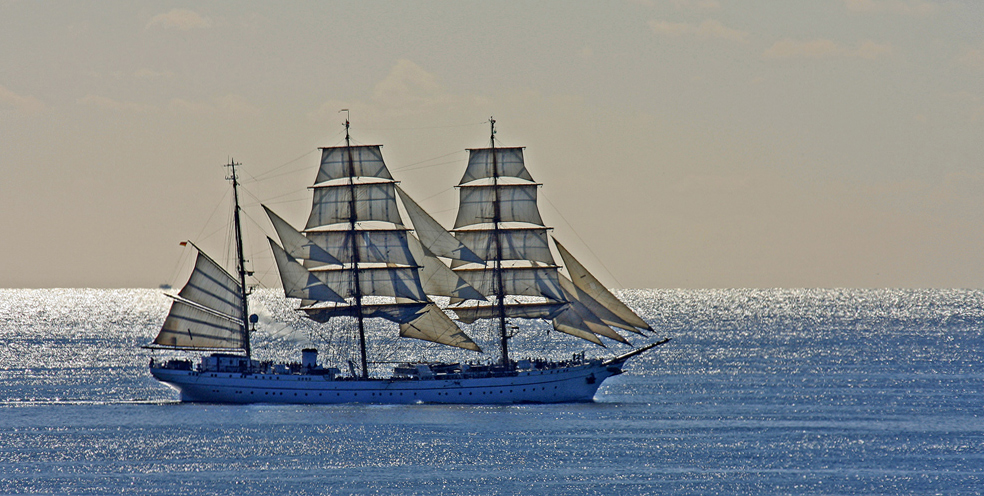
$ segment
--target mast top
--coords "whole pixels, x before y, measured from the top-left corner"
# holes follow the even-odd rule
[[[236,169],[237,166],[241,166],[243,164],[235,162],[233,158],[230,158],[230,163],[223,165],[230,169],[229,175],[225,178],[231,181],[235,184],[237,183],[238,177]],[[238,205],[235,206],[238,208]]]
[[[346,118],[344,123],[345,131],[345,135],[346,145],[348,146],[350,139],[350,135],[349,131],[350,127],[350,122],[349,118],[350,116],[349,109],[341,109],[338,113],[345,112],[346,114]]]

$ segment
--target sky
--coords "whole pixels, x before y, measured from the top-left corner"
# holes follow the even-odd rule
[[[540,211],[556,237],[607,285],[617,288],[983,287],[984,275],[984,2],[973,0],[709,0],[320,2],[177,2],[155,1],[47,2],[0,0],[0,288],[155,287],[162,283],[182,285],[189,252],[178,241],[191,240],[220,260],[227,260],[231,193],[223,165],[234,159],[240,166],[249,260],[261,286],[279,286],[265,237],[274,233],[259,206],[262,201],[298,228],[305,222],[321,147],[344,144],[343,109],[349,109],[354,143],[383,145],[384,159],[403,188],[447,227],[452,223],[468,149],[489,145],[489,117],[496,119],[498,145],[526,147],[527,168],[540,184]]]

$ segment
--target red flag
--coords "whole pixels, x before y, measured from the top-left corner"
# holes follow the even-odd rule
[[[186,246],[187,244],[187,242],[185,241],[183,241],[178,244],[181,246]]]

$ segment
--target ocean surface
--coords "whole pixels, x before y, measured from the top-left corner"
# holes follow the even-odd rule
[[[548,494],[552,495],[713,494],[984,494],[984,292],[976,290],[632,290],[618,294],[671,342],[629,362],[625,374],[606,381],[592,403],[518,406],[362,405],[317,406],[181,404],[175,392],[153,380],[145,367],[150,358],[165,355],[140,348],[156,335],[170,302],[158,290],[0,290],[0,494],[181,494],[252,495],[293,494]],[[254,342],[259,358],[298,361],[297,351],[311,339],[323,349],[344,344],[343,332],[306,325],[271,291],[262,291],[250,298],[261,320]],[[521,321],[513,355],[546,351],[562,357],[580,351],[599,356],[624,352],[625,348],[602,349]],[[427,344],[377,355],[382,360],[443,353]],[[392,330],[373,329],[373,342],[390,343]],[[639,346],[656,339],[633,336]]]

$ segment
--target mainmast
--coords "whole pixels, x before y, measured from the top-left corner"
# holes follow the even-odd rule
[[[495,246],[495,258],[493,268],[495,283],[495,290],[501,348],[501,355],[502,365],[507,367],[511,364],[508,355],[508,339],[505,308],[505,290],[502,273],[502,245],[500,237],[500,229],[501,215],[498,180],[499,174],[495,148],[495,119],[490,116],[490,125],[491,131],[490,136],[492,163],[493,207],[493,238]]]
[[[245,266],[244,253],[240,217],[240,208],[238,198],[238,179],[236,167],[241,165],[230,158],[230,163],[225,166],[230,168],[230,175],[226,178],[232,182],[234,193],[234,230],[236,242],[237,269],[239,277],[241,296],[242,323],[242,342],[247,358],[251,357],[251,352],[249,330],[248,293],[246,283],[246,277],[247,273]]]
[[[345,122],[345,132],[346,152],[348,164],[349,188],[350,193],[349,204],[350,213],[349,222],[352,257],[351,263],[353,272],[354,288],[353,294],[356,318],[358,323],[358,329],[362,375],[362,379],[368,379],[369,375],[363,313],[362,308],[362,292],[359,269],[360,263],[360,257],[358,243],[356,235],[356,226],[358,219],[357,211],[355,178],[356,174],[350,139],[350,122],[347,115]]]

